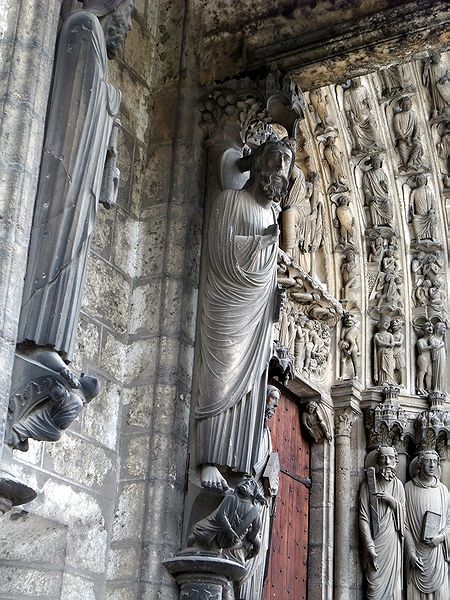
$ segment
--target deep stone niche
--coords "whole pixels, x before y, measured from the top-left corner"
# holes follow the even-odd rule
[[[107,59],[116,55],[131,24],[132,0],[117,0],[110,2],[88,0],[84,3],[88,11],[79,11],[69,15],[62,28],[58,45],[31,236],[11,388],[3,465],[7,470],[13,449],[27,451],[29,438],[40,441],[57,441],[61,434],[100,391],[99,381],[94,377],[76,374],[67,367],[72,357],[80,310],[90,244],[99,203],[109,208],[115,204],[120,174],[116,166],[118,122],[117,118],[122,94],[107,81]],[[36,494],[6,472],[0,478],[0,501],[5,511],[14,505],[32,500]],[[63,18],[69,13],[74,2],[67,0],[62,9]]]

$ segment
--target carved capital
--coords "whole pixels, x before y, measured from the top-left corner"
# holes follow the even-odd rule
[[[352,409],[349,408],[335,415],[335,437],[350,437],[351,435],[353,425],[356,419],[357,415]]]
[[[298,119],[303,117],[304,111],[304,102],[302,93],[295,82],[288,76],[283,76],[278,70],[273,70],[263,79],[253,79],[249,77],[231,80],[208,90],[201,99],[199,107],[201,114],[201,126],[206,133],[208,143],[212,144],[225,140],[229,143],[239,146],[246,144],[251,147],[256,146],[263,142],[272,131],[268,123],[272,122],[284,126],[292,139],[295,135],[295,129]]]

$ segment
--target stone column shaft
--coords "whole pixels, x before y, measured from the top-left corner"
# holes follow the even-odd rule
[[[0,361],[2,367],[0,374],[0,457],[3,449],[3,441],[16,339],[26,265],[30,230],[33,214],[44,133],[46,110],[50,86],[60,6],[59,1],[33,0],[4,0],[0,6],[0,79],[5,83],[0,95],[0,136],[2,140],[2,151],[0,159]]]
[[[349,600],[350,546],[350,508],[352,500],[351,495],[351,456],[350,439],[354,416],[352,410],[348,409],[336,416],[335,443],[335,463],[336,467],[335,476],[335,550],[334,571],[335,575],[334,588],[334,600]]]

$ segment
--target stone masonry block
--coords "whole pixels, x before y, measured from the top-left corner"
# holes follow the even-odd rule
[[[157,62],[155,79],[158,86],[164,85],[178,78],[179,74],[183,27],[184,13],[186,9],[186,3],[182,0],[167,0],[160,2],[159,9],[156,58]]]
[[[124,272],[128,277],[133,278],[137,276],[141,258],[142,250],[141,246],[142,242],[142,224],[122,211],[118,211],[116,222],[114,245],[112,255],[114,265]]]
[[[153,427],[155,431],[167,436],[171,435],[176,436],[183,440],[187,440],[189,424],[190,404],[190,394],[179,394],[176,385],[157,385],[155,394],[154,405]]]
[[[103,338],[100,361],[100,366],[115,379],[119,381],[123,381],[125,372],[127,367],[127,345],[108,332],[106,332]]]
[[[124,126],[141,141],[145,141],[148,134],[148,130],[150,121],[152,102],[151,93],[148,87],[135,75],[121,63],[117,61],[109,61],[109,78],[111,83],[116,87],[121,90],[123,94],[119,118]]]
[[[153,144],[149,146],[146,158],[145,171],[145,176],[142,197],[142,209],[144,210],[149,207],[161,204],[167,204],[169,194],[172,165],[172,154],[173,150],[172,143],[161,143],[159,144]]]
[[[82,316],[78,324],[78,327],[73,359],[70,367],[75,371],[88,371],[89,367],[97,365],[100,346],[100,330],[99,326],[87,317]]]
[[[113,464],[111,459],[103,449],[97,446],[87,442],[80,437],[72,435],[68,432],[56,443],[47,443],[45,449],[44,464],[48,470],[52,470],[57,474],[61,475],[68,479],[86,487],[101,488],[105,485],[111,485],[114,474]]]
[[[28,561],[45,564],[50,563],[55,570],[63,568],[67,539],[67,526],[24,510],[16,509],[5,515],[2,519],[2,525],[0,529],[0,565],[6,561]]]
[[[117,165],[120,171],[119,187],[117,201],[118,206],[125,210],[129,210],[130,199],[130,195],[133,177],[133,167],[135,148],[135,138],[125,127],[119,128],[118,143],[118,150]]]
[[[110,260],[111,254],[111,247],[113,239],[113,234],[116,212],[116,208],[107,209],[101,206],[97,212],[94,230],[92,238],[92,248],[95,252],[97,254],[106,260]]]
[[[124,410],[126,417],[126,424],[133,427],[137,427],[147,429],[151,426],[153,411],[153,404],[154,400],[153,391],[153,385],[148,386],[141,386],[129,388],[125,388],[123,391],[123,400]]]
[[[155,42],[153,39],[141,25],[141,23],[133,20],[132,28],[125,40],[123,55],[123,60],[147,85],[151,86],[152,72],[155,62],[154,58],[155,48]]]
[[[124,276],[104,261],[91,254],[89,263],[86,284],[84,289],[83,308],[84,312],[103,321],[119,333],[126,333],[127,329],[127,315],[129,303],[131,296],[131,286]]]
[[[61,597],[65,600],[102,600],[102,596],[95,590],[96,586],[94,581],[68,573],[64,573],[61,593]]]
[[[81,430],[82,435],[90,438],[112,450],[115,450],[117,446],[117,439],[119,434],[118,427],[121,397],[121,388],[116,384],[102,377],[102,388],[100,394],[94,399],[90,409],[83,412],[83,418]]]
[[[60,598],[59,594],[61,587],[61,572],[43,571],[31,568],[27,568],[0,566],[0,580],[2,584],[0,592],[0,600],[14,600],[15,596],[24,597],[39,598],[43,600],[56,600]]]
[[[122,489],[119,495],[114,517],[112,539],[114,541],[134,539],[140,539],[142,535],[142,529],[144,514],[143,510],[145,493],[145,483],[132,483],[123,485]]]
[[[126,436],[124,435],[122,439],[123,457],[121,463],[121,480],[131,479],[135,478],[144,479],[147,473],[149,455],[150,441],[148,435],[141,435],[132,434]]]
[[[108,580],[133,580],[138,577],[140,561],[139,552],[135,547],[118,547],[110,549],[108,560],[107,573]]]
[[[129,385],[139,383],[146,383],[154,380],[156,369],[156,363],[158,352],[162,352],[162,349],[157,347],[157,338],[148,338],[150,339],[138,340],[130,343],[127,349],[127,361],[125,373],[125,383]]]
[[[129,333],[133,335],[135,334],[156,335],[159,330],[159,318],[161,299],[161,280],[157,279],[142,285],[137,286],[133,291],[130,305],[129,326]]]

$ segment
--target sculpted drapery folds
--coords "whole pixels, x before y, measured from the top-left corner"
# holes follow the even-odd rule
[[[367,600],[402,600],[402,550],[404,533],[405,511],[405,492],[401,481],[396,477],[395,470],[398,461],[397,454],[394,448],[382,445],[367,457],[366,466],[370,462],[372,454],[376,456],[376,467],[371,466],[367,467],[367,480],[362,483],[360,491],[359,522],[364,551],[364,563],[367,582]]]
[[[412,223],[416,241],[428,240],[437,241],[437,222],[436,207],[433,193],[427,184],[427,177],[424,175],[418,175],[415,180],[415,186],[410,195],[410,219]]]
[[[371,220],[371,225],[374,227],[382,225],[392,226],[393,218],[392,202],[389,196],[389,187],[387,175],[382,168],[382,161],[378,156],[372,156],[369,163],[370,169],[363,172],[362,185],[366,204],[368,207]]]
[[[28,341],[40,346],[51,347],[70,361],[74,345],[89,248],[99,201],[109,207],[114,203],[118,184],[118,173],[115,165],[117,128],[114,126],[121,99],[121,93],[107,82],[107,53],[113,56],[130,25],[131,2],[121,2],[112,15],[92,1],[94,14],[105,15],[107,30],[106,38],[98,18],[90,12],[80,11],[69,16],[62,29],[57,53],[54,82],[50,102],[31,238],[18,337],[18,342]]]
[[[449,499],[448,488],[439,481],[440,461],[438,454],[432,449],[421,453],[411,464],[410,470],[412,478],[405,486],[406,502],[406,520],[405,537],[407,576],[407,600],[448,600],[448,534],[450,530]]]
[[[377,385],[396,385],[396,381],[394,376],[395,368],[395,360],[394,356],[395,340],[393,334],[389,331],[391,320],[389,316],[381,316],[378,326],[379,330],[374,336],[374,380]]]
[[[421,159],[423,154],[423,149],[420,138],[416,115],[412,109],[412,102],[410,96],[405,96],[398,101],[398,108],[393,120],[393,126],[397,149],[401,160],[400,171],[415,170],[419,169],[423,167],[423,163]]]
[[[377,146],[375,134],[374,123],[369,102],[368,92],[358,79],[347,81],[344,87],[344,107],[352,135],[353,141],[353,152],[357,152],[369,151]]]
[[[431,98],[431,104],[432,110],[431,114],[432,118],[446,116],[450,116],[450,78],[447,64],[441,60],[440,54],[435,53],[424,63],[423,76],[423,84],[428,87]]]
[[[198,441],[197,452],[197,463],[202,466],[201,480],[204,487],[222,490],[229,486],[219,470],[220,467],[251,475],[256,460],[264,421],[267,365],[269,361],[276,302],[276,267],[278,244],[277,216],[272,201],[279,201],[286,194],[294,157],[292,149],[284,142],[268,141],[255,151],[251,161],[250,178],[244,190],[226,190],[217,195],[212,206],[208,232],[205,290],[200,325],[200,363],[198,396],[196,415]]]

